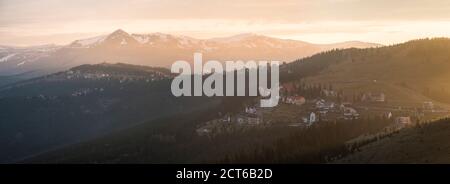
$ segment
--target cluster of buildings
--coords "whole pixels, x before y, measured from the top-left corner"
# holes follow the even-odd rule
[[[33,99],[48,100],[52,100],[57,99],[57,96],[52,96],[40,94],[36,96],[27,96],[26,99]]]
[[[328,120],[343,119],[348,120],[359,119],[360,114],[358,112],[355,108],[353,108],[351,103],[345,103],[335,104],[337,103],[331,101],[327,101],[323,99],[317,99],[315,105],[315,110],[320,113],[321,120]]]
[[[294,95],[292,96],[284,96],[281,100],[282,104],[296,105],[294,108],[299,108],[300,113],[296,115],[298,119],[298,123],[289,124],[288,126],[300,126],[304,127],[310,126],[317,122],[338,119],[359,119],[359,113],[354,108],[350,107],[351,104],[347,103],[337,104],[334,102],[329,100],[321,99],[306,100],[304,96]],[[196,130],[198,135],[209,135],[225,131],[233,131],[230,125],[234,125],[242,127],[256,126],[265,124],[263,117],[263,115],[266,111],[262,108],[255,106],[246,106],[241,113],[223,115],[222,118],[215,119],[207,122]]]
[[[196,133],[201,136],[213,134],[230,131],[234,131],[238,127],[246,127],[257,126],[263,124],[263,111],[261,108],[253,106],[248,106],[244,108],[243,112],[238,113],[234,114],[227,114],[217,119],[212,120],[207,122],[201,127],[197,128]]]
[[[284,103],[288,104],[292,104],[304,107],[305,112],[302,119],[304,123],[311,124],[320,120],[347,119],[345,120],[358,119],[360,115],[355,108],[351,107],[351,103],[342,103],[338,104],[330,100],[321,99],[321,98],[311,100],[307,102],[304,97],[295,96],[291,97],[286,97]]]
[[[281,94],[280,103],[287,111],[286,113],[289,120],[282,116],[270,117],[266,117],[266,123],[263,118],[264,109],[256,106],[248,106],[240,113],[230,115],[226,115],[219,119],[213,120],[208,122],[203,126],[196,130],[199,135],[211,134],[217,131],[217,127],[222,127],[221,130],[223,130],[225,125],[236,125],[245,127],[265,124],[269,124],[274,120],[277,122],[285,122],[289,126],[293,126],[308,127],[319,121],[350,120],[360,119],[360,111],[363,113],[377,114],[391,120],[392,122],[401,127],[410,125],[414,122],[419,120],[421,115],[414,114],[413,111],[400,110],[387,106],[383,103],[378,102],[386,102],[386,97],[384,93],[378,93],[368,92],[359,96],[360,102],[373,102],[378,105],[374,108],[369,104],[365,103],[357,104],[356,105],[349,102],[342,102],[337,92],[329,89],[322,89],[321,94],[314,98],[309,99],[297,94],[292,84],[283,86],[284,93]],[[433,102],[424,102],[422,107],[423,111],[431,111],[435,108]],[[283,113],[285,110],[281,110],[276,113]],[[395,116],[391,113],[394,112]]]
[[[91,72],[83,72],[78,70],[72,71],[74,70],[70,70],[64,73],[65,79],[69,80],[74,79],[85,79],[98,80],[102,79],[111,80],[117,80],[121,83],[123,83],[129,81],[142,81],[149,82],[159,80],[166,78],[167,78],[167,75],[158,72],[150,73],[144,75],[122,74],[111,74],[104,72],[99,71]]]
[[[103,92],[104,90],[104,88],[92,88],[94,89],[88,88],[82,88],[84,89],[80,89],[75,91],[70,95],[75,97],[80,96],[85,96],[93,92]]]

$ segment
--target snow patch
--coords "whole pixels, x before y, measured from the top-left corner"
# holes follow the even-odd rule
[[[25,61],[18,63],[17,66],[20,66],[26,63]]]
[[[122,39],[121,43],[119,44],[123,45],[126,45],[127,43],[125,39]]]
[[[141,44],[145,44],[149,42],[150,39],[149,36],[145,35],[140,35],[135,34],[131,35],[137,42]]]
[[[17,54],[15,53],[11,54],[10,54],[4,57],[0,58],[0,63],[5,62],[9,59],[15,56]]]
[[[192,44],[197,44],[201,41],[200,40],[186,36],[179,36],[175,37],[177,38],[179,43],[183,46],[192,46]]]
[[[89,47],[93,46],[102,42],[106,39],[107,35],[101,35],[103,36],[99,36],[86,39],[80,40],[75,41],[74,44],[77,44],[81,46],[82,47]]]

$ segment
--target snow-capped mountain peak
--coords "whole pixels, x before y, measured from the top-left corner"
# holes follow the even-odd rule
[[[129,34],[121,29],[118,29],[110,34],[93,37],[85,39],[77,40],[73,42],[69,45],[69,47],[74,48],[91,48],[102,44],[112,40],[119,40],[119,43],[122,45],[126,44],[127,42],[131,37]]]
[[[73,42],[69,45],[69,47],[76,48],[88,48],[92,47],[101,43],[106,39],[108,35],[100,35],[102,36],[98,36],[85,39],[77,40]]]
[[[109,35],[108,35],[107,39],[119,39],[117,38],[121,39],[120,38],[130,37],[130,35],[126,32],[121,29],[119,29],[115,31]]]
[[[282,39],[251,33],[241,34],[227,37],[208,39],[198,39],[185,36],[160,33],[140,34],[130,34],[120,29],[111,33],[86,39],[77,40],[66,46],[60,47],[59,46],[31,47],[22,48],[5,46],[1,46],[0,53],[0,75],[8,75],[22,73],[32,71],[53,72],[82,64],[92,64],[102,62],[121,62],[130,64],[145,65],[163,67],[169,67],[176,60],[191,58],[194,52],[204,52],[206,57],[210,57],[221,61],[241,59],[249,60],[270,59],[289,62],[300,58],[336,48],[345,48],[352,47],[363,48],[379,46],[371,43],[353,42],[349,42],[333,44],[316,44],[295,40]]]

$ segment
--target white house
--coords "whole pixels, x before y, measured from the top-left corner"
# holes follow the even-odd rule
[[[435,107],[434,106],[433,102],[429,101],[425,102],[423,102],[423,108],[427,110],[431,110]]]
[[[318,121],[318,119],[315,113],[313,112],[312,111],[309,115],[309,116],[302,118],[304,123],[308,123],[310,125],[313,123]]]
[[[393,118],[392,117],[392,113],[390,112],[386,114],[386,117],[389,119]]]
[[[348,107],[347,106],[344,110],[344,114],[343,114],[345,119],[357,119],[359,118],[359,114],[355,109]]]
[[[318,99],[320,100],[317,100],[315,106],[316,104],[316,108],[320,109],[329,110],[334,108],[335,106],[334,102],[328,102],[322,99]]]
[[[322,89],[322,94],[326,96],[327,97],[337,97],[337,93],[335,91],[326,89]]]
[[[406,117],[397,117],[395,120],[396,123],[405,125],[410,124],[411,124],[411,118],[408,116],[404,116]]]
[[[246,107],[245,110],[246,113],[251,114],[256,114],[257,112],[257,111],[256,107]]]

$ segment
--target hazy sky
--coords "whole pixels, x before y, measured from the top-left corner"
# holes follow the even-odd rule
[[[198,38],[218,37],[251,32],[275,37],[295,39],[318,43],[327,43],[351,40],[367,41],[388,44],[401,42],[412,39],[427,37],[450,37],[450,0],[295,0],[224,0],[220,1],[216,0],[69,0],[0,0],[0,44],[9,45],[30,45],[51,43],[66,44],[73,40],[108,33],[120,28],[130,33],[145,33],[160,32],[186,35]]]

